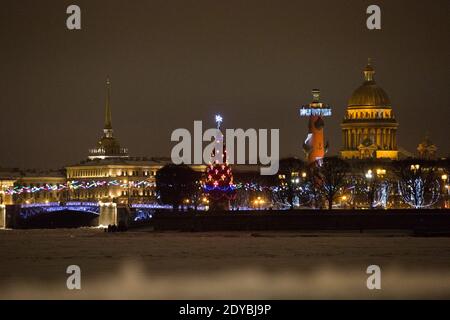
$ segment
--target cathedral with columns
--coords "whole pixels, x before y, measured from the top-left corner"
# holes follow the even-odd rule
[[[391,102],[387,94],[375,81],[374,77],[375,71],[369,58],[367,66],[363,69],[364,81],[353,93],[348,101],[347,108],[344,118],[341,124],[343,140],[343,147],[340,153],[341,157],[345,159],[366,159],[370,158],[398,160],[398,152],[396,135],[398,124],[393,112]]]

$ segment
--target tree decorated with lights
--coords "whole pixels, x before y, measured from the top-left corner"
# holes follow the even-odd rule
[[[379,173],[375,174],[374,170],[369,169],[365,174],[364,172],[364,177],[360,177],[355,183],[357,190],[360,195],[365,195],[367,203],[369,209],[381,208],[385,209],[388,205],[388,201],[391,190],[391,183],[386,179],[378,174]]]
[[[230,206],[230,200],[234,198],[236,194],[236,189],[234,184],[232,171],[227,159],[227,153],[225,144],[223,140],[223,135],[220,131],[220,127],[223,119],[220,115],[216,115],[215,120],[217,124],[217,134],[215,138],[216,146],[213,150],[211,155],[211,159],[206,169],[206,175],[204,183],[204,192],[208,195],[210,203],[210,210],[228,210]]]
[[[440,192],[440,186],[436,172],[437,170],[435,161],[421,161],[421,163],[413,162],[414,160],[397,161],[397,169],[399,193],[405,203],[414,208],[425,208],[433,206],[439,200]]]
[[[311,190],[312,185],[307,177],[307,173],[305,172],[307,168],[306,164],[302,160],[295,158],[286,158],[279,161],[278,181],[277,185],[272,188],[272,197],[274,202],[277,207],[287,207],[292,210],[296,206],[302,206],[310,204],[313,196]]]
[[[371,158],[360,163],[351,164],[353,169],[360,172],[360,174],[352,175],[349,190],[351,190],[351,194],[362,203],[366,203],[368,208],[371,209],[379,208],[386,209],[388,206],[388,201],[392,190],[392,186],[394,182],[393,170],[387,174],[387,170],[379,167],[380,163],[372,160]],[[354,201],[354,197],[350,200]]]

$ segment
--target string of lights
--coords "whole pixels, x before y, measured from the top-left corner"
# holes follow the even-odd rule
[[[109,181],[72,181],[65,184],[46,184],[39,186],[31,186],[17,185],[13,187],[9,188],[5,190],[5,194],[12,195],[16,194],[29,193],[34,193],[44,191],[51,192],[56,191],[86,189],[90,189],[100,187],[106,187],[115,186],[125,188],[129,188],[150,187],[154,186],[154,183],[145,180],[135,181],[122,182],[117,180],[113,180]]]

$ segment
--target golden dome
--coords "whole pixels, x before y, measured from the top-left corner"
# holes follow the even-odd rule
[[[380,87],[376,83],[373,76],[374,76],[375,72],[369,61],[364,70],[364,83],[354,91],[348,102],[348,107],[355,106],[367,106],[386,107],[390,107],[391,103],[389,98],[386,92]]]

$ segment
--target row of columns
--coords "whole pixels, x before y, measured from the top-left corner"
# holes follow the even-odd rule
[[[0,229],[5,229],[7,227],[6,214],[6,206],[4,204],[0,204]]]
[[[386,128],[373,128],[371,129],[363,128],[360,129],[343,129],[343,144],[346,150],[356,150],[358,147],[366,137],[369,137],[379,148],[383,150],[385,145],[389,150],[397,150],[396,133],[396,129]]]

